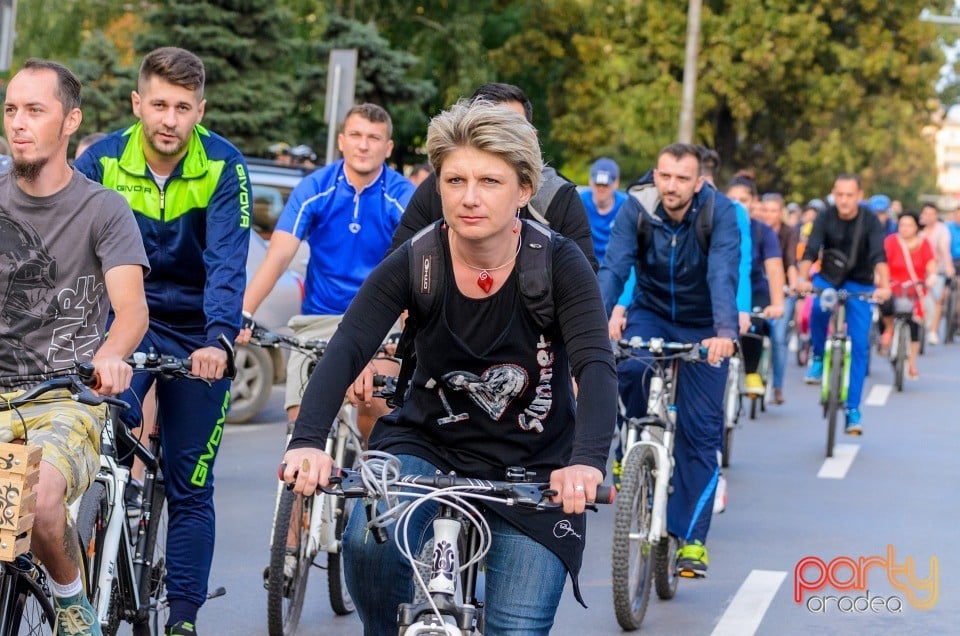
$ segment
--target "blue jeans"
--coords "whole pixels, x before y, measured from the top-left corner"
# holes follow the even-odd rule
[[[676,399],[677,413],[677,429],[674,448],[676,464],[671,483],[674,489],[668,500],[667,523],[669,532],[688,542],[698,540],[705,543],[712,517],[713,501],[719,475],[718,452],[721,448],[724,424],[723,399],[729,365],[725,360],[718,368],[705,363],[685,363],[681,365]],[[687,327],[671,323],[643,310],[631,308],[624,337],[661,337],[678,342],[697,342],[715,335],[711,327]],[[649,356],[637,359],[627,359],[618,364],[619,388],[629,418],[645,414],[649,379]]]
[[[485,596],[485,635],[549,635],[567,576],[566,567],[554,553],[493,514],[486,514],[493,536],[491,548],[486,557]],[[367,636],[377,636],[395,633],[398,604],[411,602],[414,591],[411,565],[400,553],[391,536],[387,543],[378,545],[366,530],[366,516],[362,504],[358,503],[342,538],[346,582]],[[409,526],[410,543],[417,554],[432,534],[432,522],[438,507],[432,504],[416,510]],[[405,474],[433,474],[437,469],[424,460],[410,455],[399,455]]]
[[[871,303],[852,297],[846,303],[846,314],[847,332],[851,339],[851,361],[849,383],[846,406],[850,408],[859,408],[863,386],[866,375],[870,344],[869,335],[872,317]],[[831,313],[820,308],[820,298],[815,296],[811,313],[810,324],[811,345],[814,356],[822,357],[825,351],[826,335]],[[869,293],[875,290],[873,286],[847,281],[841,287],[852,294],[859,293]],[[831,286],[819,275],[813,278],[814,288],[823,289]]]
[[[772,321],[771,343],[772,347],[773,381],[774,388],[782,390],[786,363],[789,355],[787,334],[789,325],[794,316],[796,301],[795,297],[790,296],[784,299],[784,313],[782,317]]]

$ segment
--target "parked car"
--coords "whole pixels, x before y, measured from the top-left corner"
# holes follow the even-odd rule
[[[247,280],[251,278],[263,261],[267,250],[267,241],[290,193],[308,171],[297,166],[285,166],[268,161],[247,159],[253,196],[253,225],[246,268]],[[231,385],[231,405],[226,418],[226,422],[237,424],[247,422],[256,416],[268,400],[273,386],[286,381],[286,353],[279,349],[264,349],[254,345],[236,347],[237,375]],[[289,268],[281,277],[272,291],[261,305],[254,317],[258,322],[273,331],[290,333],[286,326],[290,317],[299,313],[303,296],[303,276],[309,252],[305,243]]]

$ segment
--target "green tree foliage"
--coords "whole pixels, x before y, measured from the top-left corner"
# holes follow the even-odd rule
[[[288,137],[293,113],[294,80],[291,71],[291,34],[294,29],[293,18],[284,6],[272,0],[201,0],[190,2],[160,0],[145,18],[149,28],[136,39],[135,49],[141,55],[161,46],[180,46],[195,53],[205,62],[207,109],[203,123],[230,140],[247,154],[262,153],[271,142]]]
[[[433,85],[428,81],[412,77],[409,71],[418,61],[414,55],[391,47],[388,41],[379,34],[374,26],[336,15],[329,15],[324,37],[308,44],[314,64],[302,70],[299,76],[299,90],[297,102],[300,110],[301,139],[312,139],[321,148],[325,148],[326,126],[323,119],[327,80],[329,54],[332,49],[358,49],[358,66],[356,78],[355,101],[376,103],[387,109],[393,119],[395,148],[392,160],[398,163],[408,163],[415,159],[417,144],[428,123],[421,107],[436,93]]]
[[[136,88],[136,69],[129,65],[122,65],[117,47],[100,31],[96,31],[80,48],[78,58],[71,66],[83,85],[82,102],[83,122],[75,138],[79,139],[92,132],[110,132],[134,121],[129,94]]]
[[[929,4],[918,0],[890,3],[873,0],[709,0],[704,3],[696,104],[697,142],[718,148],[725,163],[725,177],[741,166],[755,169],[762,189],[779,190],[800,199],[826,193],[838,171],[856,171],[864,175],[867,188],[905,197],[934,187],[933,151],[919,133],[929,121],[933,85],[942,59],[933,28],[917,20],[922,7]],[[683,71],[686,18],[686,4],[638,2],[601,3],[573,0],[548,0],[532,7],[527,27],[493,54],[505,73],[521,77],[524,68],[537,69],[551,79],[548,102],[553,121],[549,135],[560,144],[563,159],[579,169],[600,154],[611,154],[623,164],[626,178],[637,177],[654,163],[656,150],[676,138]]]
[[[17,0],[16,28],[17,36],[14,49],[14,70],[27,58],[34,57],[56,60],[65,63],[76,58],[83,44],[93,32],[104,27],[117,16],[137,8],[138,3],[130,2],[119,3],[115,0]]]

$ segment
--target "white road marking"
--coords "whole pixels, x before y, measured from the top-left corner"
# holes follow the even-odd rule
[[[865,406],[884,406],[888,399],[892,389],[892,385],[881,384],[873,385],[865,401]]]
[[[786,576],[787,572],[775,571],[753,570],[744,581],[713,631],[711,636],[749,636],[756,632],[769,606]]]
[[[825,459],[817,477],[827,479],[843,479],[848,471],[860,447],[858,444],[847,444],[837,443],[834,447],[833,457]]]

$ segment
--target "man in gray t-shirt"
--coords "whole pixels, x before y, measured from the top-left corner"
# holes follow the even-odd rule
[[[123,360],[133,352],[146,331],[148,318],[142,278],[149,266],[136,223],[124,199],[74,172],[67,162],[67,143],[82,121],[79,81],[67,68],[57,63],[31,59],[8,83],[4,103],[4,128],[14,161],[11,173],[0,175],[0,391],[21,390],[53,375],[74,371],[76,361],[92,361],[98,377],[100,394],[117,394],[130,386],[133,371]],[[76,531],[68,524],[65,504],[84,492],[97,471],[99,436],[105,407],[85,407],[65,395],[47,394],[55,400],[28,405],[14,414],[0,411],[0,442],[18,438],[43,448],[31,547],[44,564],[57,611],[58,633],[100,634],[96,614],[85,596],[78,566]],[[107,340],[104,333],[109,309],[115,314]]]
[[[47,197],[34,197],[22,191],[12,173],[0,174],[0,346],[0,390],[24,389],[58,373],[72,372],[77,362],[91,361],[103,339],[110,305],[104,273],[119,265],[135,264],[147,267],[146,256],[134,218],[125,200],[119,195],[91,181],[79,172],[74,172],[66,187]]]

